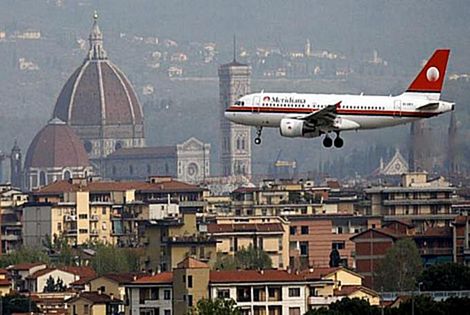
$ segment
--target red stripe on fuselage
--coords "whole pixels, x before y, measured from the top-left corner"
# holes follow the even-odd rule
[[[341,109],[337,109],[336,112],[340,115],[366,115],[375,116],[391,116],[395,117],[399,116],[410,117],[419,117],[426,118],[434,116],[438,114],[434,112],[408,111],[379,110],[371,110]],[[288,114],[292,113],[305,114],[309,114],[320,111],[321,109],[292,108],[264,107],[248,107],[230,106],[227,111],[237,112],[258,113],[283,113]]]

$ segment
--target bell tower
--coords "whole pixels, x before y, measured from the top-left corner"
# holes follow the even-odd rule
[[[11,184],[13,187],[21,189],[22,187],[22,156],[21,151],[16,141],[15,141],[14,145],[11,151],[10,158],[10,180]]]
[[[250,127],[236,124],[228,121],[224,116],[225,110],[239,98],[244,95],[250,93],[251,79],[251,68],[249,65],[240,63],[236,61],[235,44],[234,42],[234,57],[232,62],[220,66],[218,70],[219,80],[220,107],[221,135],[221,148],[220,152],[222,167],[222,174],[225,176],[232,176],[241,175],[250,177],[252,173],[251,160],[251,131]]]

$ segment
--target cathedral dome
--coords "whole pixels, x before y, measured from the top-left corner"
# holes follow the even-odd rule
[[[28,149],[25,161],[25,169],[36,168],[53,168],[76,167],[89,167],[89,160],[87,154],[81,141],[71,128],[62,121],[56,118],[54,118],[36,135]]]
[[[90,48],[87,56],[82,65],[73,73],[64,86],[57,100],[53,115],[72,126],[131,125],[142,125],[143,123],[141,107],[130,82],[124,74],[107,58],[107,54],[103,47],[103,35],[97,23],[96,14],[94,22],[89,38]]]

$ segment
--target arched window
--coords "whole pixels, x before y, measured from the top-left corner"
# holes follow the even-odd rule
[[[40,171],[39,178],[39,185],[42,186],[46,185],[46,173],[44,171]]]
[[[63,179],[65,180],[69,180],[72,176],[70,171],[68,170],[66,170],[63,174]]]

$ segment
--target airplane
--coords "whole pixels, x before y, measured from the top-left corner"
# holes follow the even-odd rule
[[[450,53],[450,49],[437,49],[404,93],[396,96],[379,96],[339,94],[285,93],[272,93],[264,92],[249,94],[240,98],[233,104],[227,108],[224,114],[227,119],[234,123],[256,127],[256,133],[255,144],[261,144],[261,135],[263,127],[279,128],[281,136],[292,138],[296,137],[313,138],[324,135],[323,142],[324,147],[342,147],[344,142],[340,135],[342,131],[383,128],[411,122],[421,119],[433,117],[454,110],[455,103],[440,100],[440,95],[444,81],[446,68]],[[337,134],[334,140],[329,135],[333,133]]]

